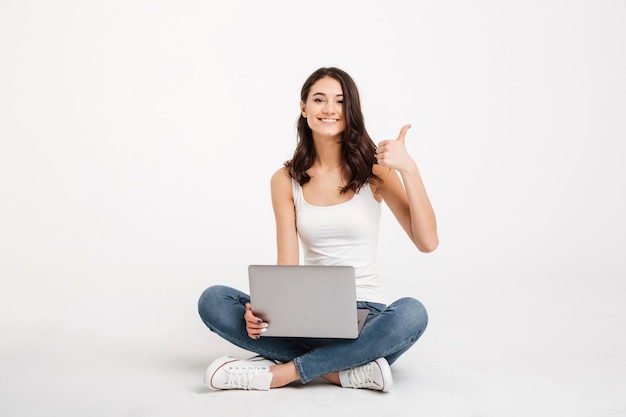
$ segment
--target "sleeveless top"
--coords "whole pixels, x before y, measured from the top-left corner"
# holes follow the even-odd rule
[[[331,206],[314,206],[305,201],[301,186],[292,178],[292,186],[296,217],[296,225],[303,253],[303,261],[305,265],[346,265],[355,267],[357,301],[385,303],[380,280],[377,273],[376,264],[381,205],[375,198],[369,184],[365,184],[349,201]]]

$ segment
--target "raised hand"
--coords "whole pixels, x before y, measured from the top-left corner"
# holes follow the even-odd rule
[[[410,169],[415,163],[406,150],[405,141],[406,134],[411,125],[407,124],[401,128],[399,135],[396,140],[385,140],[379,143],[375,156],[379,165],[397,170]]]

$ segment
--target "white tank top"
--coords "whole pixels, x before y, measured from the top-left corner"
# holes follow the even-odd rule
[[[381,204],[375,199],[369,184],[364,185],[349,201],[331,206],[314,206],[306,202],[300,185],[292,178],[292,185],[296,217],[296,223],[303,253],[304,265],[346,265],[355,267],[357,301],[385,302],[376,266],[378,237],[381,209]]]

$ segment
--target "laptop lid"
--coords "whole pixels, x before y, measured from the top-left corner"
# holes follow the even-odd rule
[[[357,310],[356,303],[355,274],[353,266],[289,265],[250,265],[248,269],[251,301],[253,313],[268,323],[267,331],[261,336],[340,338],[357,338],[370,310]]]

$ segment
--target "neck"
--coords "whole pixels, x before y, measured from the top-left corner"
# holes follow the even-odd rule
[[[343,162],[341,152],[341,138],[335,137],[314,137],[314,143],[316,155],[315,165],[324,168],[332,169],[333,168],[339,168],[343,167]]]

